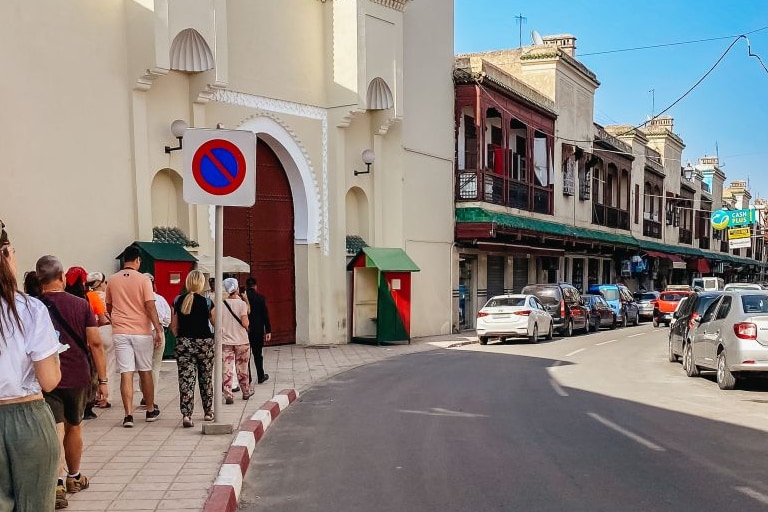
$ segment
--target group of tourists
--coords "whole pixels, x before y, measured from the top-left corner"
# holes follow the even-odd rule
[[[120,391],[124,412],[123,427],[134,427],[134,372],[138,374],[146,422],[156,422],[161,412],[155,402],[167,328],[175,334],[182,427],[194,427],[195,380],[199,386],[204,421],[213,421],[214,306],[204,273],[194,269],[187,275],[185,291],[170,304],[156,291],[153,275],[140,273],[141,257],[137,246],[127,246],[122,255],[122,269],[107,279],[102,272],[87,273],[82,267],[70,267],[66,272],[59,258],[49,255],[39,258],[34,270],[25,274],[24,293],[18,290],[15,250],[3,225],[0,221],[0,425],[0,512],[37,512],[67,507],[67,495],[89,488],[88,478],[79,472],[83,448],[82,421],[97,416],[94,409],[111,407],[109,381],[119,373]],[[271,329],[266,303],[253,278],[248,278],[244,292],[236,279],[228,278],[221,285],[226,310],[222,316],[223,384],[224,403],[232,404],[238,387],[246,401],[254,394],[250,373],[251,355],[255,362],[258,384],[270,378],[264,371],[262,351],[264,341],[270,341]]]

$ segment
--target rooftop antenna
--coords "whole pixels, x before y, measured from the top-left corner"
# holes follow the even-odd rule
[[[522,47],[522,26],[526,20],[528,19],[521,14],[523,13],[521,13],[516,16],[515,17],[517,23],[519,27],[519,47]]]
[[[648,91],[651,94],[652,98],[652,104],[651,119],[653,119],[655,112],[655,89],[652,89]]]
[[[531,35],[532,43],[535,45],[543,45],[544,43],[543,39],[541,36],[536,30],[532,30]]]

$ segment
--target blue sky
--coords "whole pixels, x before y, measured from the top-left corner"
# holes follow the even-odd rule
[[[531,29],[543,35],[570,33],[577,37],[577,58],[596,73],[601,83],[595,98],[595,121],[601,124],[639,124],[651,114],[653,104],[651,90],[655,89],[655,114],[675,101],[707,71],[723,53],[734,38],[684,45],[590,56],[588,53],[741,34],[768,26],[768,0],[648,0],[641,2],[590,0],[540,0],[536,2],[521,2],[509,0],[455,0],[455,52],[460,53],[481,51],[519,46],[519,31],[515,15],[524,15],[522,43],[529,46]],[[667,113],[675,118],[674,130],[687,143],[682,159],[694,162],[702,155],[714,155],[717,145],[726,180],[749,179],[753,196],[768,197],[768,124],[768,74],[756,59],[748,56],[746,41],[738,42],[713,72],[690,94]],[[768,33],[768,29],[747,35],[753,49],[768,66]]]

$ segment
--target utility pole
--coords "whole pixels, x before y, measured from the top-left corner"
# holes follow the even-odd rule
[[[522,13],[521,13],[516,16],[515,17],[517,23],[519,27],[519,47],[522,47],[522,26],[525,21],[527,21],[527,18],[522,15]]]

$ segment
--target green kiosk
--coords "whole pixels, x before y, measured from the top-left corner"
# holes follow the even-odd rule
[[[398,248],[384,248],[364,247],[352,258],[346,269],[352,272],[352,341],[362,343],[387,343],[410,342],[411,273],[418,272],[419,268],[403,250]]]

